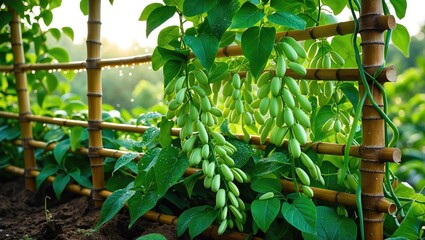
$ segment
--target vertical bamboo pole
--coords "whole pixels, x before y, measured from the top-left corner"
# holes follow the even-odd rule
[[[98,152],[98,150],[103,148],[102,137],[102,133],[99,125],[102,121],[102,93],[101,68],[99,65],[100,60],[101,42],[101,0],[89,0],[88,29],[88,35],[86,43],[87,47],[87,59],[86,63],[87,75],[88,117],[89,143],[89,151],[90,163],[92,171],[92,180],[93,182],[92,197],[95,203],[95,206],[100,207],[103,199],[99,193],[104,187],[104,168],[103,157]]]
[[[16,82],[16,87],[19,109],[19,119],[21,131],[21,139],[24,150],[25,172],[25,188],[31,191],[35,191],[36,189],[35,179],[29,173],[29,171],[36,170],[36,164],[34,150],[29,144],[29,143],[33,138],[31,122],[25,117],[31,114],[30,103],[28,91],[26,72],[21,69],[21,65],[25,64],[25,60],[22,39],[20,16],[16,12],[12,11],[13,16],[10,23],[11,33],[11,41],[13,53],[14,71]]]
[[[365,154],[362,158],[360,169],[362,182],[362,200],[364,220],[365,239],[383,239],[383,230],[384,212],[379,212],[376,208],[376,203],[384,198],[383,189],[383,180],[386,166],[375,157],[364,157],[367,156],[373,156],[373,151],[382,150],[385,146],[385,135],[384,128],[385,122],[379,114],[373,107],[370,101],[367,99],[362,110],[363,138],[363,142],[362,147]],[[383,15],[383,8],[381,0],[361,0],[360,21],[360,27],[362,54],[362,64],[366,71],[373,73],[380,65],[384,64],[384,32],[380,29],[378,29],[372,25],[375,19]],[[375,102],[381,107],[383,106],[383,99],[382,92],[374,84],[369,84]],[[364,86],[360,84],[360,97],[365,93]]]

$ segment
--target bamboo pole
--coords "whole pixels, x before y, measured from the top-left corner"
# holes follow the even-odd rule
[[[330,190],[312,187],[314,194],[315,199],[321,200],[333,203],[339,203],[349,207],[356,207],[356,196],[353,194],[346,193]],[[388,202],[385,198],[378,200],[372,208],[378,211],[392,214],[395,210],[395,204]],[[128,152],[128,151],[119,150],[102,148],[97,153],[103,157],[107,157],[118,158]],[[44,142],[34,140],[29,143],[31,147],[44,149],[47,151],[51,151],[56,147],[56,143],[47,144]],[[290,181],[285,180],[281,180],[283,192],[295,192],[296,190],[294,183]],[[76,151],[68,150],[68,152],[79,154],[88,155],[90,149],[83,147],[79,147]],[[184,175],[189,176],[200,170],[196,168],[187,168]],[[21,140],[17,140],[13,143],[18,145],[22,144]],[[143,153],[139,153],[139,156],[134,159],[139,160],[143,155]]]
[[[20,124],[22,145],[24,149],[24,157],[26,174],[25,175],[25,188],[31,191],[35,191],[36,189],[35,179],[26,173],[32,169],[36,169],[36,162],[33,148],[28,145],[28,142],[32,140],[33,136],[31,122],[24,117],[31,115],[30,101],[28,91],[26,73],[21,70],[19,66],[25,63],[24,51],[23,47],[20,17],[16,12],[10,10],[13,16],[10,23],[11,33],[11,42],[13,53],[13,69],[16,81],[16,87],[19,110],[19,115],[18,119]]]
[[[203,236],[214,239],[240,240],[249,238],[250,239],[259,240],[262,238],[251,236],[249,236],[245,233],[234,231],[220,235],[217,234],[218,227],[211,224],[202,234]],[[156,212],[154,211],[149,211],[141,217],[151,221],[171,225],[176,225],[179,217]],[[83,187],[77,184],[71,184],[71,183],[67,185],[66,190],[76,194],[88,197],[92,196],[91,195],[91,190]],[[25,170],[21,168],[14,166],[7,166],[4,170],[16,175],[24,175]],[[100,196],[105,199],[109,197],[113,193],[107,190],[103,190],[99,192]],[[32,170],[28,173],[33,177],[37,177],[40,173],[36,170]],[[54,181],[55,177],[49,176],[46,180],[51,183]],[[125,207],[129,207],[126,204]]]
[[[394,148],[372,149],[372,151],[361,146],[356,146],[351,146],[349,155],[355,157],[361,157],[369,159],[371,158],[375,158],[382,162],[390,162],[399,163],[401,160],[401,152],[399,148]],[[324,154],[342,156],[344,155],[345,144],[338,144],[322,142],[315,142],[311,143],[307,143],[304,147],[311,147],[312,150],[320,154]],[[86,121],[72,120],[60,118],[53,118],[34,115],[27,116],[28,120],[53,124],[61,126],[77,126],[88,127],[88,123]],[[144,126],[137,126],[126,124],[120,124],[103,122],[98,125],[102,129],[110,129],[114,130],[139,133],[143,134],[150,127]],[[0,111],[0,117],[6,118],[17,119],[20,117],[16,114]],[[251,136],[249,143],[254,145],[261,146],[259,136]],[[176,128],[172,128],[172,136],[179,136],[180,129]],[[101,155],[105,157],[105,155],[102,155],[107,150],[99,149]],[[239,135],[235,135],[241,140],[243,140],[243,135]],[[31,144],[36,142],[38,141],[31,141]],[[270,144],[267,140],[265,144]],[[283,143],[287,145],[287,141]],[[106,156],[110,157],[112,156],[108,155]]]
[[[383,182],[385,171],[385,166],[376,155],[369,154],[367,158],[363,157],[360,165],[361,179],[362,200],[364,220],[364,233],[366,239],[383,239],[383,233],[384,213],[375,209],[376,204],[384,199],[383,186]],[[382,17],[383,11],[382,0],[362,0],[361,5],[359,21],[359,30],[362,40],[361,44],[362,50],[362,64],[364,69],[373,75],[377,68],[384,63],[384,29],[376,22]],[[363,127],[362,131],[363,139],[362,147],[369,153],[385,148],[385,122],[372,105],[370,100],[367,99],[362,110],[362,123]],[[383,106],[383,95],[379,88],[372,83],[369,83],[373,98],[379,106]],[[365,88],[360,81],[359,88],[360,99],[365,93]],[[395,26],[395,21],[392,21],[390,25]]]
[[[87,75],[88,116],[89,146],[89,155],[93,182],[92,197],[95,202],[95,206],[100,207],[102,203],[103,199],[99,194],[100,191],[104,189],[104,168],[103,157],[98,154],[98,150],[103,148],[102,133],[99,125],[102,121],[102,89],[101,68],[98,63],[101,57],[101,0],[89,0],[88,4],[89,6],[88,23],[88,32],[86,44],[87,46],[87,59],[86,63]]]

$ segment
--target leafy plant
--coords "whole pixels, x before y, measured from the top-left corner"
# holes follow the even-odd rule
[[[355,15],[359,7],[357,2],[327,1],[239,1],[235,0],[193,1],[180,0],[149,4],[141,13],[140,20],[146,22],[146,36],[172,18],[178,19],[179,24],[161,29],[157,46],[152,54],[152,69],[163,71],[165,109],[140,115],[137,119],[128,119],[128,114],[121,114],[110,106],[106,106],[102,120],[121,123],[130,122],[149,126],[143,135],[103,130],[104,147],[126,150],[118,159],[105,158],[106,188],[114,191],[104,202],[96,230],[110,220],[127,204],[130,215],[130,228],[141,217],[152,209],[179,216],[176,230],[179,237],[186,234],[193,238],[205,231],[211,224],[216,224],[220,235],[232,229],[272,239],[321,239],[330,236],[343,239],[356,239],[363,236],[361,212],[340,206],[329,206],[314,199],[313,187],[358,194],[360,180],[359,159],[348,157],[349,146],[345,150],[346,158],[317,154],[310,148],[309,141],[324,141],[359,146],[362,141],[360,120],[361,108],[367,96],[359,99],[359,86],[355,83],[336,81],[310,81],[299,79],[306,75],[306,68],[335,68],[360,66],[359,37],[345,36],[298,41],[288,35],[277,38],[279,32],[336,23],[336,16],[348,6]],[[49,175],[56,175],[53,187],[58,198],[68,183],[74,181],[86,187],[91,187],[89,170],[86,159],[70,151],[87,145],[88,132],[79,126],[66,131],[60,127],[37,125],[34,137],[56,145],[52,152],[41,150],[37,153],[40,158],[39,165],[43,167],[37,178],[38,187]],[[67,91],[56,76],[45,71],[28,76],[31,90],[35,90],[33,112],[44,115],[86,120],[86,105],[76,96],[56,96]],[[423,199],[407,185],[399,184],[392,194],[391,189],[397,179],[388,172],[385,188],[388,199],[395,202],[399,208],[396,216],[385,215],[386,236],[418,238],[424,234],[418,230],[423,226]],[[25,53],[30,62],[68,61],[67,52],[60,48],[49,48],[45,43],[45,35],[30,18],[31,29],[26,29],[35,40]],[[11,77],[1,75],[2,95],[12,101],[1,105],[2,110],[15,112],[16,92],[7,89],[14,84]],[[391,39],[405,55],[408,51],[410,35],[401,24],[396,26]],[[52,17],[50,10],[59,5],[61,1],[43,2],[41,14],[33,19],[49,24]],[[19,136],[18,127],[3,121],[0,130],[1,139],[11,140]],[[9,5],[23,16],[30,13],[35,3],[25,5],[18,1]],[[406,1],[390,1],[399,19],[405,15]],[[282,178],[294,182],[295,193],[282,193]],[[53,37],[59,39],[61,30],[48,30]],[[87,0],[80,2],[80,9],[87,14]],[[139,239],[164,239],[158,235],[150,235]],[[185,174],[188,167],[200,169],[192,174]],[[66,27],[62,32],[72,38],[72,31]],[[20,149],[8,149],[8,145],[2,143],[2,147],[12,153]],[[1,63],[10,64],[11,60],[4,55]],[[172,134],[174,126],[180,128],[178,136]],[[5,157],[0,162],[5,166],[11,157]],[[393,126],[387,115],[383,113],[389,126]],[[1,9],[5,19],[11,16]],[[251,135],[258,135],[258,140],[252,141]],[[366,73],[360,70],[363,81]],[[296,74],[290,76],[287,68]],[[231,52],[240,47],[239,53]],[[66,160],[71,156],[77,161]],[[393,128],[394,138],[398,132]]]

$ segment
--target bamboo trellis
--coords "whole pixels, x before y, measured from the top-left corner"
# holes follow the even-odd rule
[[[10,23],[11,41],[13,52],[13,66],[0,66],[0,72],[12,73],[15,75],[19,108],[19,114],[0,112],[0,117],[19,120],[21,130],[21,139],[13,142],[24,147],[25,170],[12,166],[4,168],[10,172],[25,176],[25,185],[27,189],[35,191],[35,178],[39,173],[36,168],[34,149],[41,148],[49,151],[54,149],[55,143],[47,144],[33,139],[31,122],[40,122],[69,127],[74,126],[81,126],[89,129],[89,147],[79,147],[74,153],[87,155],[90,159],[92,173],[93,189],[86,189],[74,184],[69,184],[67,189],[85,196],[91,196],[98,207],[111,193],[104,189],[103,157],[118,158],[127,152],[102,147],[102,129],[112,129],[120,131],[134,132],[143,134],[148,127],[103,122],[101,113],[102,101],[102,85],[101,76],[102,68],[112,66],[132,66],[143,63],[148,63],[153,59],[151,55],[112,59],[101,59],[101,0],[89,0],[87,47],[87,61],[56,64],[25,64],[19,15],[12,11],[13,17]],[[366,239],[383,239],[383,218],[385,213],[395,213],[395,205],[386,200],[383,194],[383,175],[385,171],[385,162],[400,162],[401,154],[399,149],[385,147],[384,128],[385,122],[367,99],[362,111],[363,135],[363,142],[361,146],[350,146],[350,156],[362,158],[360,169],[362,177],[362,199]],[[75,70],[86,69],[87,75],[88,121],[54,118],[31,115],[26,76],[27,71],[50,70],[59,70]],[[384,31],[395,27],[394,16],[384,16],[382,2],[378,0],[367,1],[363,0],[359,18],[362,52],[362,62],[366,70],[372,75],[384,62]],[[339,35],[352,34],[355,26],[354,21],[340,23],[293,31],[277,33],[276,40],[289,35],[297,40],[317,39]],[[359,69],[307,69],[307,75],[303,78],[288,69],[287,74],[298,79],[317,80],[360,81],[360,96],[364,95],[364,88],[361,84]],[[356,195],[312,187],[316,199],[337,203],[352,207],[356,206]],[[317,143],[306,144],[319,154],[344,155],[345,144]],[[153,221],[158,221],[169,224],[176,224],[177,217],[152,212],[148,212],[144,217]],[[396,78],[395,68],[391,66],[384,69],[376,79],[381,82],[394,82]],[[239,45],[219,49],[217,57],[237,56],[243,54]],[[379,88],[371,84],[374,99],[381,106],[384,102]],[[281,180],[284,192],[295,192],[295,186],[293,182]],[[244,239],[245,235],[236,232],[225,235],[230,239]],[[213,225],[205,232],[209,237],[217,238],[216,229]],[[259,136],[252,136],[249,143],[260,147]],[[200,169],[188,168],[185,174],[191,175]],[[172,129],[172,135],[179,136],[179,129]],[[53,181],[54,177],[50,176],[47,181]],[[246,73],[240,73],[242,77]]]

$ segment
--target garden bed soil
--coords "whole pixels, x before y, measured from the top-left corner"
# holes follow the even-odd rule
[[[143,235],[150,233],[160,233],[170,240],[174,239],[178,239],[176,232],[175,226],[151,222],[141,218],[132,229],[128,229],[129,219],[129,215],[127,210],[123,210],[110,221],[104,225],[97,231],[92,230],[98,221],[100,210],[94,207],[93,203],[90,198],[73,194],[72,193],[64,192],[61,199],[57,200],[50,185],[43,185],[38,192],[31,192],[24,189],[24,183],[22,177],[18,178],[7,179],[0,177],[0,239],[65,239],[109,239],[113,240],[128,239],[135,239]],[[52,216],[50,221],[46,220],[44,203],[46,195],[52,199],[47,199],[47,208]]]

